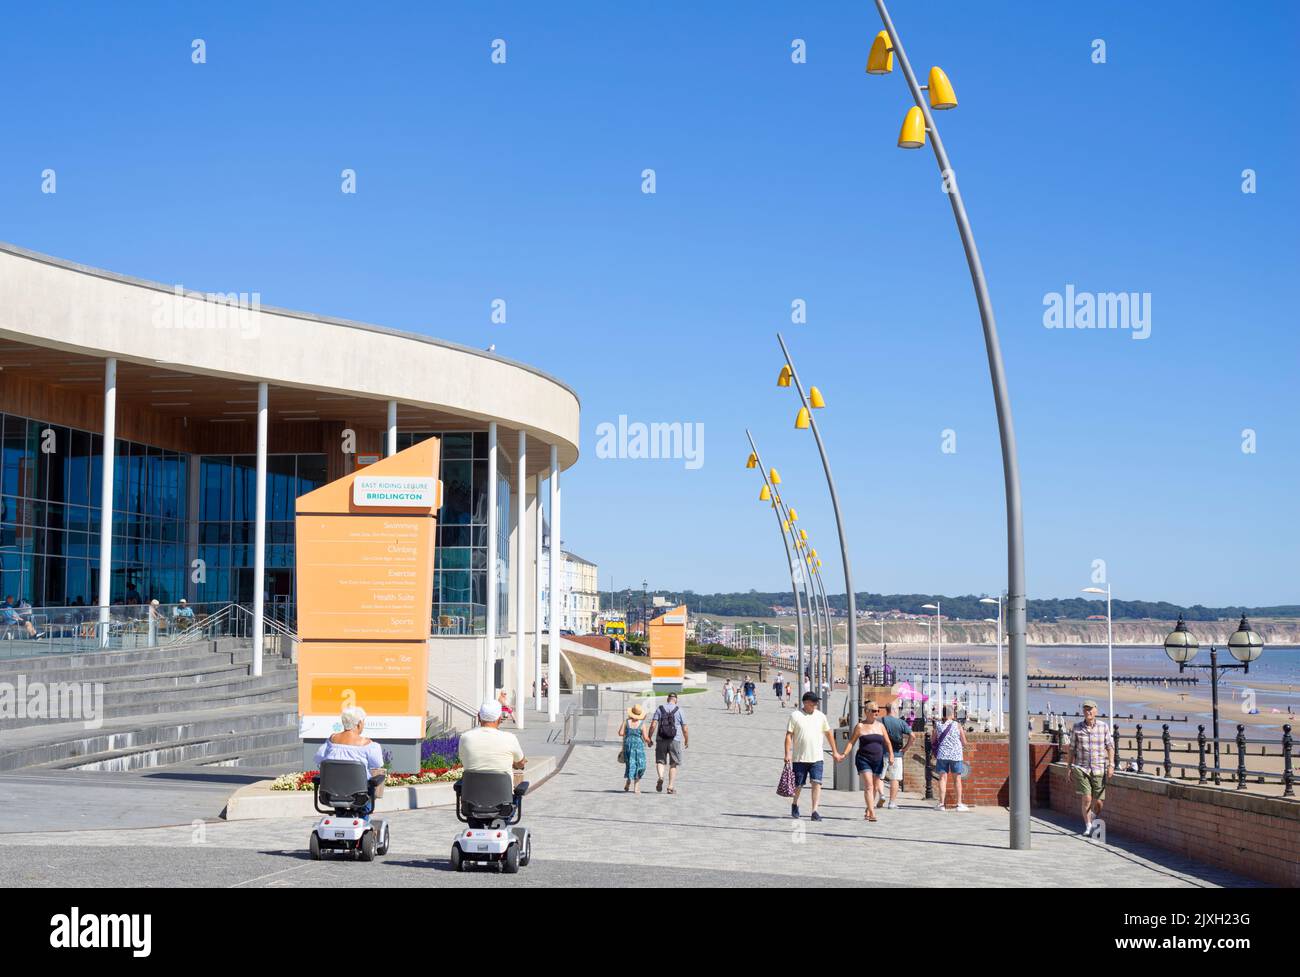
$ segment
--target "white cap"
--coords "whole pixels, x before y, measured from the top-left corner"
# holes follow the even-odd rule
[[[501,704],[495,700],[486,700],[480,707],[478,714],[480,721],[485,722],[495,722],[500,720],[502,713]]]

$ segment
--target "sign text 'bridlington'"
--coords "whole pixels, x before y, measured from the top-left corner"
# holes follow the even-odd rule
[[[438,480],[434,477],[389,475],[385,476],[357,475],[353,482],[353,504],[362,507],[388,507],[437,508],[439,503]]]

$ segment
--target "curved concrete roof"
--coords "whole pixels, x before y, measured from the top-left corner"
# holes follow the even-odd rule
[[[492,420],[558,447],[562,469],[575,463],[579,450],[580,401],[573,389],[535,368],[488,353],[421,335],[346,320],[264,306],[233,321],[221,303],[194,291],[177,298],[174,286],[123,276],[0,243],[0,335],[39,345],[240,380],[264,380],[275,386],[334,392],[422,407],[485,422]],[[226,323],[225,327],[187,328],[183,323],[206,318]]]

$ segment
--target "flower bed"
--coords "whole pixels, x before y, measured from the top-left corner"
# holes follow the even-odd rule
[[[389,773],[385,782],[385,786],[399,787],[448,782],[453,782],[461,779],[463,772],[462,767],[458,764],[452,767],[439,767],[423,770],[418,773]],[[312,779],[318,775],[317,770],[303,773],[292,773],[279,776],[272,783],[269,789],[280,791],[313,791]]]

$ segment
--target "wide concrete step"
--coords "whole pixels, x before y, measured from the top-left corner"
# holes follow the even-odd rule
[[[292,742],[287,741],[282,745],[268,746],[252,749],[245,749],[206,758],[200,762],[200,766],[240,767],[266,771],[270,773],[302,772],[303,766],[303,751],[295,728]]]
[[[106,750],[38,765],[35,769],[60,769],[99,772],[121,772],[240,757],[244,751],[277,750],[287,752],[291,744],[301,753],[296,725],[257,732],[192,737],[179,741]]]
[[[175,711],[142,717],[112,717],[105,719],[102,728],[88,729],[80,722],[35,725],[7,730],[0,740],[0,771],[80,759],[93,754],[141,750],[221,737],[276,731],[292,730],[295,740],[297,735],[297,704],[274,701],[227,706],[199,711]]]

